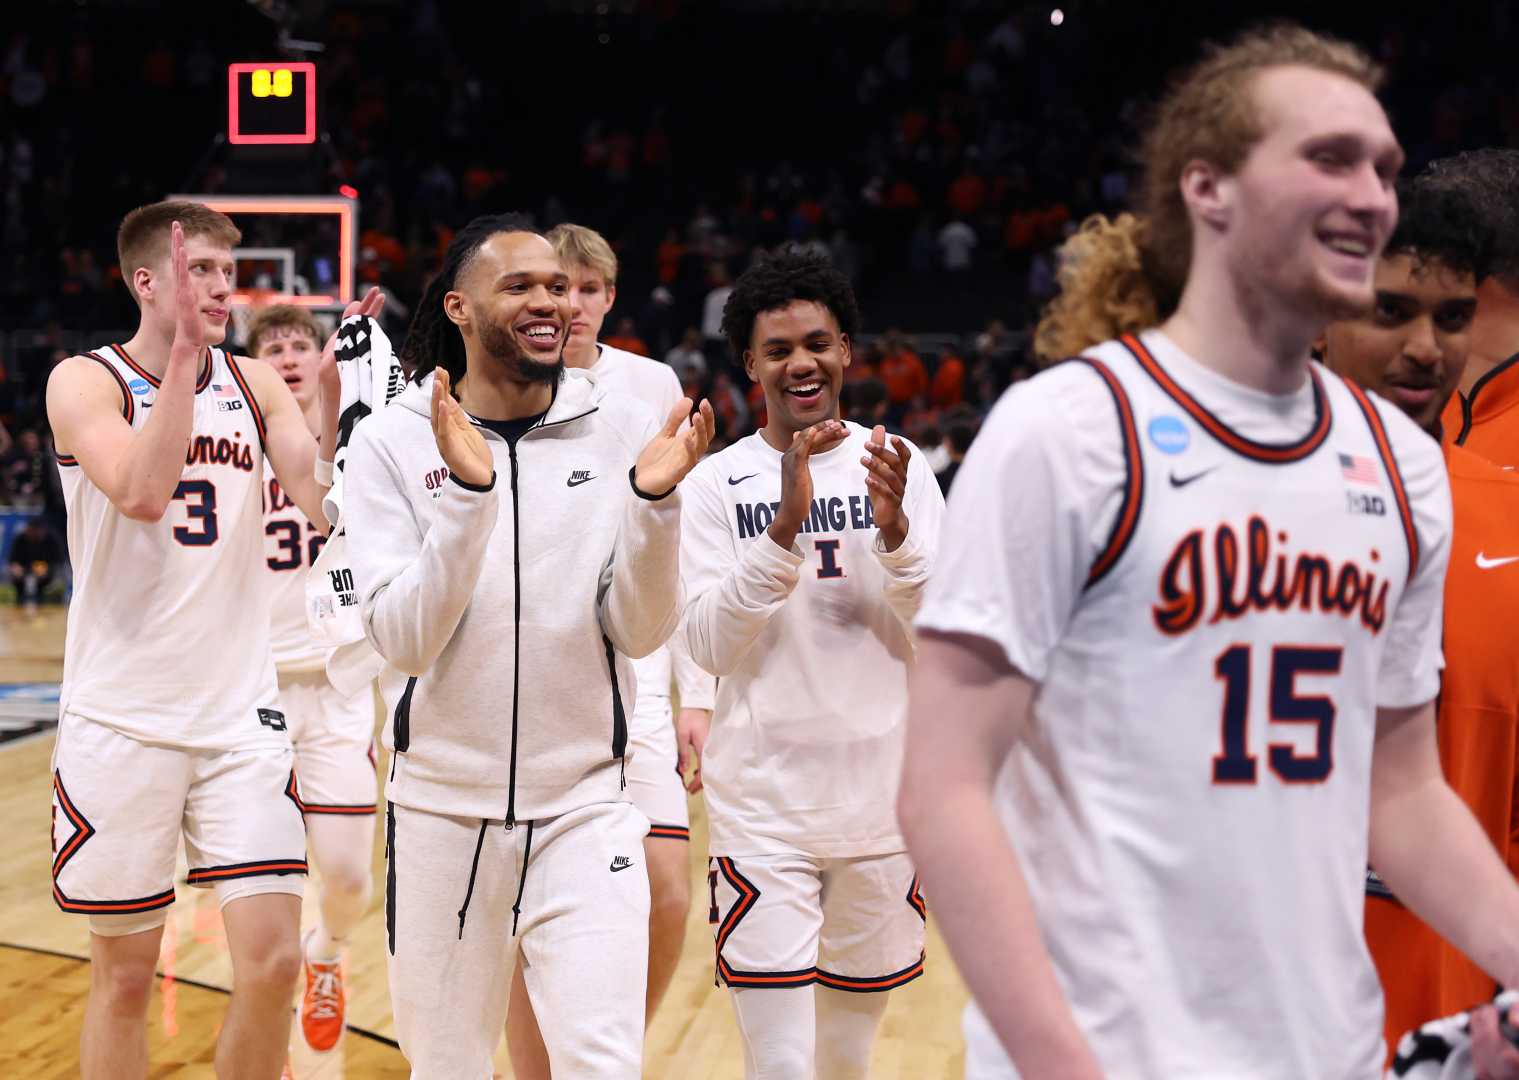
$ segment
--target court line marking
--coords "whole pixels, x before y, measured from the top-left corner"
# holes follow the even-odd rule
[[[0,947],[36,954],[71,960],[84,964],[90,964],[89,958],[62,951],[7,942],[0,942]],[[376,1032],[350,1024],[345,1024],[345,1028],[356,1035],[399,1050],[399,1042]],[[204,982],[175,975],[171,977],[174,982],[222,994],[230,997],[230,990]],[[155,969],[155,975],[161,979],[167,978],[162,972]]]

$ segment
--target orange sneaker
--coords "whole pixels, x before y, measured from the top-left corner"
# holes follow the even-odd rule
[[[332,1051],[343,1034],[346,1002],[340,961],[325,964],[313,962],[306,955],[303,940],[303,963],[305,974],[305,990],[301,1007],[300,1020],[303,1039],[312,1050],[319,1052]]]

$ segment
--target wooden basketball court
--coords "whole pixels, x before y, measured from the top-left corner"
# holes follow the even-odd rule
[[[77,1041],[89,979],[87,919],[61,914],[50,896],[50,760],[54,740],[50,729],[0,743],[0,818],[7,840],[0,848],[0,1076],[10,1080],[60,1080],[77,1076]],[[212,1078],[213,1047],[232,973],[213,893],[177,885],[178,902],[170,909],[159,969],[161,977],[149,1010],[151,1077]],[[705,825],[699,798],[692,802],[691,876],[693,901],[681,965],[647,1038],[644,1076],[659,1080],[742,1080],[742,1049],[726,990],[713,985],[712,937],[706,920]],[[872,1075],[877,1080],[947,1080],[962,1074],[963,1054],[959,1021],[967,994],[930,922],[927,971],[924,977],[894,992],[875,1051]],[[385,967],[383,888],[350,943],[347,965],[350,1031],[333,1053],[319,1056],[306,1051],[296,1033],[291,1056],[297,1080],[407,1077],[408,1069],[393,1039]],[[45,607],[34,620],[0,607],[0,683],[55,683],[61,675],[65,615],[60,607]],[[382,838],[376,837],[374,867],[383,876]],[[308,887],[305,921],[313,919],[315,898]],[[511,1076],[503,1050],[497,1058],[501,1076]]]

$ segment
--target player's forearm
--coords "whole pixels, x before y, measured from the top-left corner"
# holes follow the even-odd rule
[[[168,365],[156,393],[152,411],[142,428],[135,433],[126,452],[115,462],[113,490],[107,493],[116,507],[130,519],[153,522],[161,519],[177,489],[186,464],[193,427],[196,378],[198,374],[199,353],[188,349],[172,349]]]
[[[321,452],[317,443],[307,440],[305,444],[292,450],[288,456],[293,462],[293,476],[288,484],[281,480],[282,489],[300,509],[312,525],[326,533],[330,528],[323,506],[323,500],[330,487],[317,482],[315,475],[315,460]]]
[[[498,513],[497,489],[477,493],[447,480],[430,529],[420,538],[405,509],[405,491],[373,472],[369,455],[358,455],[350,464],[347,501],[344,509],[350,564],[362,601],[364,630],[372,645],[389,663],[408,675],[421,675],[431,667],[453,636],[475,590]]]
[[[1098,1079],[1102,1074],[1073,1017],[1050,962],[1018,859],[994,811],[990,789],[974,784],[948,786],[934,776],[932,762],[909,760],[899,799],[898,816],[926,896],[961,974],[1023,1077]]]
[[[679,620],[684,598],[679,569],[681,510],[679,491],[656,501],[629,494],[612,561],[610,578],[601,613],[604,629],[618,650],[632,659],[649,655],[672,636]]]
[[[747,550],[742,558],[717,583],[689,599],[681,626],[684,647],[698,667],[719,678],[730,675],[740,666],[752,645],[797,586],[802,558],[794,551],[781,549],[763,533]],[[693,552],[693,545],[687,544],[687,552]]]
[[[1438,774],[1372,803],[1370,863],[1400,901],[1504,986],[1519,986],[1519,886],[1470,811]]]
[[[700,709],[711,712],[715,704],[715,679],[698,665],[690,655],[683,632],[675,632],[668,643],[674,679],[679,697],[681,708]]]
[[[901,544],[893,550],[884,545],[876,547],[876,554],[887,573],[884,594],[889,606],[906,627],[910,627],[921,605],[930,569],[930,554],[927,545],[919,543],[916,535],[909,531]]]

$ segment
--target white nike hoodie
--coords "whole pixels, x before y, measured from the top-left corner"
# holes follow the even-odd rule
[[[347,466],[345,511],[351,564],[368,639],[391,666],[408,678],[392,710],[383,741],[394,753],[386,796],[397,805],[442,814],[513,822],[551,817],[589,804],[623,799],[622,764],[635,687],[627,657],[642,657],[666,642],[684,606],[678,571],[680,495],[650,500],[635,492],[630,479],[637,456],[660,427],[645,405],[623,395],[596,398],[594,376],[568,370],[545,417],[512,447],[491,429],[479,428],[495,458],[496,477],[490,489],[470,488],[448,475],[430,425],[431,375],[356,428]]]

